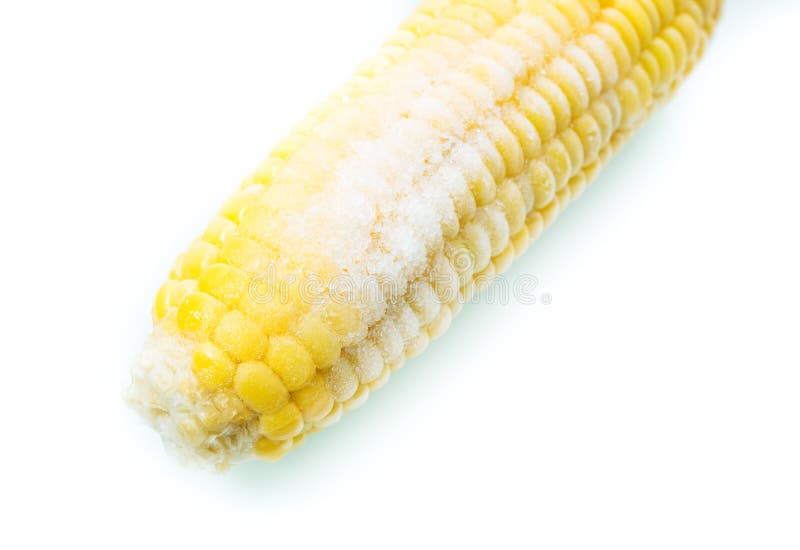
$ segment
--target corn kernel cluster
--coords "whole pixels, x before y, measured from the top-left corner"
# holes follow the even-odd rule
[[[425,0],[373,58],[361,65],[352,80],[320,105],[279,145],[226,203],[201,236],[179,259],[156,298],[152,314],[159,330],[190,344],[192,371],[203,406],[177,437],[195,441],[198,454],[226,455],[227,445],[247,434],[254,454],[272,461],[300,444],[307,435],[336,421],[342,413],[361,404],[405,359],[423,352],[430,340],[442,334],[481,280],[503,272],[586,187],[656,105],[669,96],[700,58],[721,8],[722,0]],[[419,125],[421,136],[433,136],[430,155],[419,143],[399,141],[413,157],[417,148],[432,159],[409,176],[420,190],[447,190],[443,197],[431,194],[437,219],[418,254],[425,264],[400,270],[402,295],[353,303],[335,299],[329,283],[344,270],[334,253],[312,245],[323,233],[292,240],[291,219],[278,214],[314,210],[314,199],[353,153],[353,144],[387,141],[383,106],[398,90],[410,97],[402,117]],[[320,281],[319,300],[309,300],[294,286],[286,291],[260,276],[272,268],[279,280]],[[272,300],[257,299],[271,292]]]

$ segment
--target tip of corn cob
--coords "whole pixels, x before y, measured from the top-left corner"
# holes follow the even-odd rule
[[[161,436],[165,446],[183,462],[221,470],[248,458],[258,437],[254,421],[235,422],[242,413],[227,407],[230,412],[224,418],[225,404],[218,396],[212,398],[200,388],[192,371],[193,344],[157,327],[147,340],[131,371],[131,384],[125,394],[125,399]],[[210,423],[227,423],[219,432],[213,432],[208,429]]]

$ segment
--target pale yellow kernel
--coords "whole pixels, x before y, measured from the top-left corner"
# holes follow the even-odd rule
[[[668,27],[663,31],[661,35],[671,48],[675,64],[675,69],[678,74],[683,73],[688,62],[689,54],[684,38],[680,31],[674,27]]]
[[[484,164],[491,174],[495,182],[502,181],[506,176],[506,168],[505,161],[495,145],[484,133],[479,133],[473,137],[472,144],[478,152]]]
[[[354,335],[359,335],[366,331],[365,325],[362,321],[357,307],[345,300],[346,296],[341,296],[325,305],[325,318],[333,330],[345,340],[349,339]]]
[[[210,223],[203,235],[203,240],[218,247],[222,246],[227,238],[229,236],[235,233],[236,229],[236,224],[226,218],[217,216]]]
[[[400,357],[403,351],[404,343],[404,339],[393,317],[387,315],[384,319],[370,329],[369,337],[372,343],[378,348],[385,363],[389,363]]]
[[[589,181],[584,172],[578,172],[570,181],[568,185],[570,192],[570,194],[573,200],[581,196],[587,186]]]
[[[224,387],[230,385],[233,380],[236,370],[236,366],[232,360],[225,354],[225,352],[210,342],[206,342],[199,345],[194,351],[193,356],[192,371],[200,385],[209,390],[216,390]]]
[[[234,390],[246,405],[258,413],[272,413],[283,407],[289,401],[289,393],[282,381],[265,363],[258,361],[241,363],[236,370],[234,378]]]
[[[394,369],[398,368],[400,367],[393,367],[386,364],[384,368],[380,375],[375,379],[368,383],[367,386],[371,392],[376,391],[385,385],[389,380]],[[394,364],[398,365],[402,363],[401,362]]]
[[[652,33],[655,34],[662,28],[661,16],[657,7],[653,0],[636,0],[640,6],[646,13],[651,25]]]
[[[560,207],[560,211],[564,211],[572,200],[571,191],[568,184],[567,186],[557,192],[556,197],[556,202],[558,202]]]
[[[214,341],[223,349],[238,361],[248,361],[261,359],[266,351],[268,340],[266,335],[262,332],[260,327],[236,309],[225,314],[220,320],[213,334]]]
[[[550,0],[568,20],[572,28],[576,31],[578,31],[586,28],[591,22],[589,15],[581,4],[581,3],[576,0]]]
[[[506,177],[513,177],[520,173],[524,167],[525,157],[523,150],[519,142],[504,123],[499,119],[491,119],[486,122],[486,130],[503,158],[506,170]]]
[[[518,110],[509,103],[505,107],[503,113],[503,121],[507,127],[518,141],[522,149],[525,158],[530,159],[540,154],[542,146],[538,131],[530,121]]]
[[[659,73],[658,88],[667,87],[675,80],[677,69],[675,62],[675,57],[667,41],[658,35],[650,46],[649,50],[655,57],[658,63]]]
[[[668,86],[669,82],[662,81],[661,68],[657,58],[653,52],[652,47],[643,52],[639,62],[641,66],[647,73],[656,90],[660,92]]]
[[[426,332],[423,331],[407,343],[405,351],[405,355],[407,359],[410,359],[418,356],[426,350],[430,342],[430,338]]]
[[[310,381],[316,370],[313,360],[308,350],[296,339],[290,336],[275,336],[270,338],[269,347],[266,356],[266,361],[269,366],[283,381],[288,391],[296,391],[302,388]]]
[[[231,235],[225,242],[222,247],[220,253],[220,258],[232,264],[249,273],[263,273],[267,268],[275,259],[275,254],[257,242],[247,238],[236,235]]]
[[[292,393],[292,398],[294,402],[300,410],[306,423],[319,421],[326,416],[334,406],[334,397],[327,388],[325,378],[318,373],[305,387]]]
[[[275,441],[269,439],[265,437],[260,437],[254,444],[254,451],[257,457],[266,461],[273,462],[278,460],[281,458],[293,448],[293,443],[291,440]]]
[[[603,78],[598,68],[590,55],[582,48],[576,45],[571,45],[566,48],[564,53],[565,57],[581,76],[588,93],[590,99],[596,97],[601,93],[603,86]]]
[[[326,381],[327,387],[337,402],[345,402],[353,396],[358,388],[359,382],[351,363],[346,358],[340,358],[332,367],[322,373]]]
[[[421,279],[413,282],[409,287],[406,297],[408,303],[417,315],[421,324],[427,323],[437,314],[441,304],[438,298],[436,291],[430,283]]]
[[[507,21],[513,17],[518,11],[515,0],[458,0],[462,3],[477,7],[493,16],[498,23]]]
[[[470,190],[475,200],[476,207],[480,207],[494,202],[496,195],[496,184],[494,179],[488,169],[481,163],[465,174]],[[461,205],[460,211],[470,209],[465,205]]]
[[[539,212],[541,212],[545,228],[550,226],[555,220],[558,216],[560,212],[560,207],[558,199],[554,199],[543,209]]]
[[[568,127],[572,119],[572,113],[569,99],[562,89],[553,81],[548,78],[541,77],[536,80],[534,87],[535,92],[545,99],[553,112],[556,122],[556,130],[560,131]]]
[[[497,274],[503,274],[511,265],[516,256],[514,245],[510,243],[503,252],[493,258],[492,261]]]
[[[247,208],[254,204],[257,198],[261,195],[264,190],[264,186],[259,185],[255,185],[243,190],[239,191],[233,194],[224,204],[220,212],[222,216],[235,223],[239,223],[243,214]]]
[[[174,276],[179,279],[196,279],[205,267],[216,260],[220,250],[215,246],[209,243],[202,241],[197,241],[185,253],[180,256],[173,269]]]
[[[529,245],[536,241],[542,235],[544,228],[544,218],[541,212],[537,211],[533,211],[529,214],[526,223],[529,233]]]
[[[337,402],[333,406],[330,411],[324,418],[317,421],[314,424],[315,427],[323,428],[328,427],[338,422],[341,418],[344,411],[342,404]]]
[[[683,13],[675,18],[674,25],[679,30],[683,37],[685,42],[688,56],[692,58],[696,55],[698,46],[700,42],[700,30],[695,20],[688,13]]]
[[[353,365],[354,371],[358,379],[361,384],[366,384],[378,378],[383,370],[384,362],[379,349],[371,342],[365,341],[358,346],[351,355],[351,362]]]
[[[250,277],[232,265],[226,264],[216,263],[210,265],[203,270],[198,279],[198,289],[216,298],[229,307],[237,307],[247,295]]]
[[[653,102],[653,96],[654,92],[652,83],[647,73],[640,64],[632,69],[629,78],[633,81],[637,88],[639,97],[642,105],[645,109],[650,107]]]
[[[603,147],[608,143],[615,129],[613,125],[613,116],[609,107],[604,101],[596,101],[593,105],[590,111],[592,116],[597,124],[600,132],[599,139]]]
[[[474,270],[475,260],[472,253],[462,239],[455,239],[445,244],[445,254],[449,262],[458,276],[459,281],[459,285],[462,285],[472,277]]]
[[[448,303],[456,298],[460,284],[459,275],[444,253],[440,254],[433,259],[430,275],[430,282],[439,303]],[[407,304],[413,314],[413,308]],[[414,318],[418,320],[415,313]]]
[[[552,4],[550,0],[519,0],[518,5],[526,12],[531,13],[542,18],[563,38],[570,36],[573,31],[572,27],[568,19]]]
[[[274,441],[278,441],[289,440],[302,433],[304,426],[303,416],[296,404],[290,402],[275,412],[261,415],[259,419],[259,423],[258,430],[260,434]]]
[[[534,195],[527,169],[519,176],[511,181],[516,186],[522,201],[522,207],[524,212],[523,217],[534,207]]]
[[[526,67],[530,68],[535,67],[541,64],[545,56],[544,49],[541,43],[531,36],[520,29],[510,26],[504,26],[495,33],[493,38],[500,43],[504,44],[514,49],[521,57]]]
[[[512,237],[511,242],[514,248],[515,256],[518,258],[526,251],[529,246],[530,242],[530,233],[526,224],[517,234]]]
[[[490,249],[490,255],[494,256],[500,253],[507,246],[510,235],[509,219],[507,212],[504,208],[504,204],[501,204],[483,209],[476,218],[476,222],[480,224],[485,231],[489,239]],[[512,196],[513,192],[519,193],[510,181],[504,183],[503,187],[512,186],[514,190],[507,190],[499,196],[500,200],[510,204],[515,200]]]
[[[481,34],[470,25],[461,21],[452,19],[436,18],[431,22],[426,30],[431,34],[436,34],[454,39],[464,43],[473,42],[481,38]]]
[[[593,28],[594,33],[598,35],[609,48],[611,50],[617,66],[619,75],[625,75],[630,69],[633,59],[624,40],[617,29],[610,24],[602,22],[596,22]],[[634,31],[632,36],[636,36]]]
[[[427,333],[430,339],[434,339],[437,338],[446,332],[452,322],[453,312],[449,306],[443,306],[436,317],[426,326]]]
[[[595,34],[587,34],[579,37],[579,44],[584,51],[588,54],[597,69],[601,79],[601,91],[610,89],[615,85],[619,78],[619,69],[613,52],[610,46],[601,38]]]
[[[520,230],[523,225],[527,212],[524,199],[518,188],[512,180],[508,180],[498,188],[498,199],[505,213],[505,236],[505,240],[508,240],[509,234],[513,234]],[[498,252],[493,245],[493,256]]]
[[[313,312],[304,316],[297,329],[297,337],[305,346],[311,355],[317,368],[322,369],[328,368],[339,359],[341,350],[341,340],[338,334],[325,321],[322,314],[318,312]]]
[[[555,196],[557,184],[556,178],[553,172],[546,163],[539,161],[534,161],[529,168],[529,175],[534,196],[534,209],[539,210],[545,207],[552,201]]]
[[[567,183],[574,170],[572,159],[574,152],[570,152],[561,139],[554,139],[548,145],[545,151],[543,160],[551,171],[555,178],[556,191],[563,188]]]
[[[554,136],[556,132],[557,124],[553,110],[550,105],[541,94],[528,87],[520,87],[517,91],[517,102],[518,106],[522,112],[534,126],[539,134],[540,141],[544,141],[548,140]]]
[[[566,148],[569,155],[570,165],[572,169],[569,173],[568,179],[579,171],[583,165],[584,161],[584,152],[580,137],[576,131],[572,128],[568,128],[559,136],[559,140],[563,143]],[[562,190],[563,186],[557,189]]]
[[[555,58],[547,70],[548,77],[559,86],[566,96],[570,104],[571,115],[574,117],[584,112],[588,107],[590,100],[590,95],[583,78],[576,68],[564,58]]]
[[[193,292],[184,299],[178,309],[178,327],[183,333],[198,336],[209,336],[225,313],[226,309],[223,304],[211,296],[204,293],[197,292]]]
[[[477,221],[473,221],[464,228],[464,239],[471,252],[474,259],[474,270],[479,272],[484,269],[491,259],[491,245],[487,231]]]
[[[273,180],[284,165],[286,161],[280,157],[270,156],[261,163],[257,167],[253,177],[254,182],[263,185],[269,185]]]
[[[594,117],[587,113],[576,120],[573,127],[580,140],[584,155],[582,164],[593,163],[596,159],[603,144],[602,140],[601,129]]]
[[[477,31],[480,35],[487,36],[494,31],[497,25],[493,17],[487,12],[476,7],[462,4],[445,7],[441,12],[441,16],[451,19],[457,20],[467,24]]]
[[[186,280],[180,281],[172,280],[168,280],[159,290],[154,301],[153,310],[153,315],[155,320],[160,320],[165,318],[171,309],[179,307],[188,295],[197,289],[197,282],[193,280]]]
[[[617,86],[617,92],[622,108],[622,122],[621,127],[629,128],[635,126],[641,119],[643,115],[643,107],[636,84],[631,79],[627,78]]]
[[[602,13],[602,18],[617,29],[625,41],[632,59],[637,59],[643,44],[647,44],[651,41],[653,33],[652,25],[649,18],[637,0],[614,0],[614,8],[605,8]]]
[[[348,412],[358,408],[364,404],[368,398],[370,391],[367,385],[361,385],[350,399],[343,403],[344,412]]]
[[[667,22],[672,20],[675,16],[675,6],[676,2],[673,0],[654,0],[654,4],[655,4],[659,12],[660,18],[662,22]]]

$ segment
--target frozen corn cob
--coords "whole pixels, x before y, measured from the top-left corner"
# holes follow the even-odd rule
[[[659,102],[667,98],[700,58],[719,13],[723,0],[425,0],[373,58],[360,66],[352,80],[311,112],[227,201],[202,234],[178,260],[155,298],[153,331],[133,372],[128,398],[183,457],[224,468],[254,455],[273,461],[300,444],[306,436],[333,423],[386,382],[392,372],[445,331],[476,282],[500,273],[578,196]]]

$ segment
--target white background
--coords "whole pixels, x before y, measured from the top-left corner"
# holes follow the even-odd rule
[[[800,4],[791,0],[731,0],[706,59],[671,104],[659,112],[586,193],[510,272],[509,278],[534,273],[554,299],[551,305],[479,305],[468,307],[447,335],[405,368],[364,406],[278,464],[250,463],[219,476],[184,468],[163,452],[160,441],[120,400],[129,367],[148,330],[150,300],[172,262],[229,193],[303,113],[345,77],[413,7],[413,1],[95,2],[3,1],[0,5],[0,204],[2,318],[0,545],[6,548],[78,544],[136,548],[386,548],[433,545],[558,549],[800,548],[800,330],[798,72]]]

